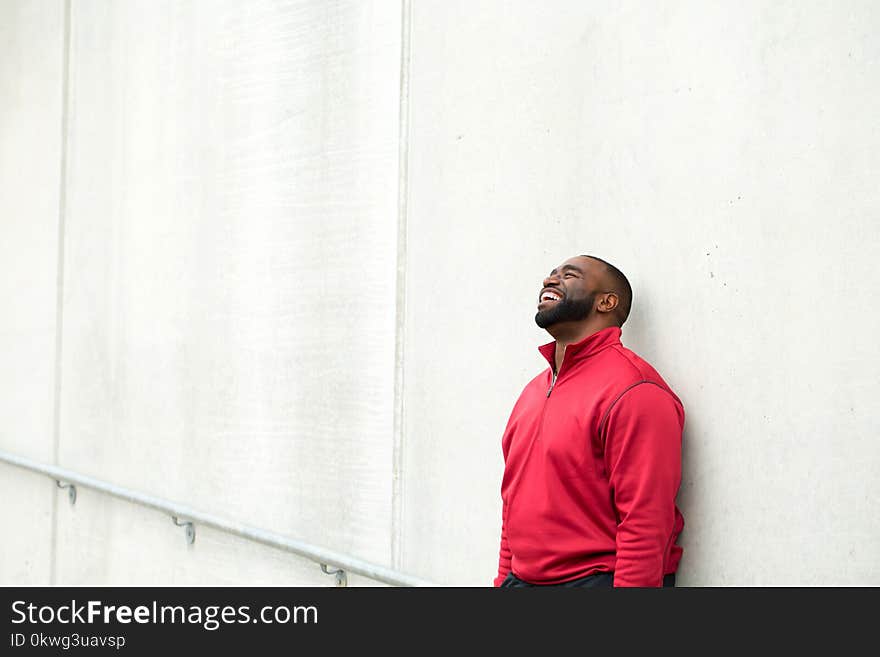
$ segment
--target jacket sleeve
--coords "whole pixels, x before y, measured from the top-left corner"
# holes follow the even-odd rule
[[[675,397],[656,384],[646,382],[637,385],[625,392],[610,409],[605,426],[605,461],[618,520],[616,546],[615,586],[657,587],[662,585],[665,562],[673,535],[675,519],[675,500],[681,481],[681,440],[685,412]]]
[[[506,534],[506,525],[507,503],[503,501],[502,518],[501,535],[498,572],[496,577],[493,583],[495,587],[499,587],[511,570],[511,553],[508,546]]]

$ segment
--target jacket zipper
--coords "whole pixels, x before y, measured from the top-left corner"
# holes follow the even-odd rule
[[[557,378],[557,374],[558,373],[554,372],[552,378],[552,380],[547,392],[546,397],[549,397],[555,384]]]

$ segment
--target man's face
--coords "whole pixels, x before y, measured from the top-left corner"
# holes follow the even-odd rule
[[[588,258],[572,257],[551,271],[549,276],[543,280],[543,287],[539,294],[538,311],[534,319],[538,326],[545,329],[558,323],[569,321],[580,321],[586,319],[592,311],[596,294],[590,281],[592,263]]]

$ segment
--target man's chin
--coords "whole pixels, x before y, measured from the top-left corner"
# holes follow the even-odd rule
[[[535,321],[538,326],[543,329],[548,329],[553,327],[558,324],[568,322],[580,322],[589,318],[589,312],[582,313],[570,312],[566,312],[560,313],[556,307],[551,311],[539,311],[535,316]]]
[[[539,312],[535,316],[535,322],[539,328],[546,329],[557,323],[557,320],[551,316],[547,316],[545,313]]]
[[[566,298],[554,304],[549,308],[539,310],[535,316],[535,321],[538,326],[543,329],[548,329],[560,323],[567,322],[579,322],[587,319],[590,315],[594,297],[591,297],[581,300]]]

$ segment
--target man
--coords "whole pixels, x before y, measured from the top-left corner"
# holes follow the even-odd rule
[[[628,280],[616,267],[596,257],[582,255],[568,259],[544,278],[534,321],[556,340],[538,348],[551,366],[527,384],[514,407],[502,438],[505,468],[501,490],[503,503],[499,567],[494,586],[562,585],[567,586],[672,586],[682,551],[675,542],[685,523],[675,503],[681,477],[681,443],[684,415],[682,403],[652,366],[620,343],[621,329],[630,311],[632,292]]]

